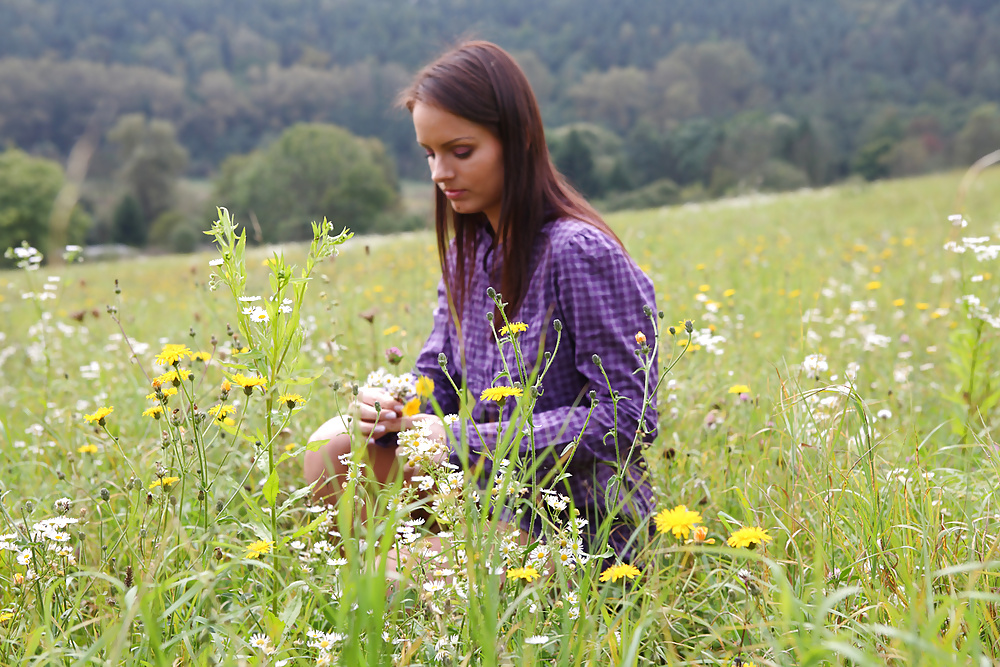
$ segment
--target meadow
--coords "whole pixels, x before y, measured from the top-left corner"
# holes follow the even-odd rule
[[[396,374],[408,369],[429,330],[439,270],[431,233],[349,239],[333,257],[334,243],[243,250],[231,235],[224,251],[0,272],[0,665],[529,665],[776,665],[993,664],[1000,659],[1000,507],[997,489],[1000,453],[993,435],[999,422],[1000,170],[992,170],[959,198],[959,173],[616,214],[608,220],[657,287],[660,335],[652,341],[667,372],[658,391],[659,437],[645,452],[660,502],[656,537],[635,536],[638,555],[631,566],[580,552],[573,522],[548,524],[542,541],[524,545],[497,531],[496,519],[458,473],[437,470],[425,499],[397,485],[362,523],[354,500],[367,495],[359,444],[345,498],[337,507],[314,506],[302,478],[302,453],[311,430],[346,408],[355,387],[381,366]],[[445,552],[414,558],[406,580],[389,582],[384,574],[387,551],[404,545],[419,555],[429,524],[411,518],[416,505],[444,528]],[[511,497],[524,480],[515,469],[488,481],[487,493]],[[387,367],[385,351],[394,346],[403,360]]]

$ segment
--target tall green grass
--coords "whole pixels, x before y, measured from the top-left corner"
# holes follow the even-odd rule
[[[986,172],[956,211],[957,174],[615,215],[609,222],[656,284],[663,329],[690,318],[698,335],[659,393],[660,435],[646,456],[664,510],[683,504],[701,514],[708,540],[690,544],[665,532],[643,545],[636,578],[600,582],[606,563],[594,560],[571,569],[555,564],[530,583],[501,574],[496,522],[464,501],[442,566],[414,566],[411,581],[388,583],[383,555],[406,534],[406,512],[384,507],[380,520],[359,524],[349,502],[333,513],[309,506],[299,460],[307,434],[350,402],[351,387],[384,362],[383,349],[396,345],[409,366],[429,329],[438,273],[431,235],[352,239],[338,257],[317,264],[300,307],[301,350],[273,393],[305,386],[305,404],[271,413],[262,394],[233,393],[240,421],[225,429],[208,419],[173,429],[145,416],[156,354],[169,342],[211,353],[211,362],[190,363],[189,400],[169,399],[184,421],[218,402],[219,387],[239,346],[239,305],[209,285],[211,254],[0,273],[0,416],[2,457],[0,534],[13,534],[0,554],[0,664],[312,664],[323,657],[347,664],[576,664],[771,665],[993,664],[1000,654],[998,575],[997,409],[988,401],[1000,378],[994,358],[997,331],[969,319],[955,299],[972,292],[997,313],[1000,267],[943,251],[949,238],[1000,235],[1000,173]],[[25,529],[57,515],[57,499],[70,499],[63,556],[42,539],[31,549]],[[248,251],[246,293],[269,295],[273,248]],[[774,541],[753,549],[727,547],[726,538],[742,526],[762,526]],[[273,511],[266,492],[268,448],[282,455]],[[663,363],[684,348],[667,333],[658,342]],[[185,481],[155,487],[157,460]],[[197,497],[198,465],[216,479],[202,502]],[[287,262],[305,266],[307,247],[281,248]],[[102,428],[83,419],[101,406],[115,406]],[[822,354],[828,367],[811,377],[804,359]],[[953,228],[946,216],[960,211],[971,223],[964,231]],[[273,550],[252,559],[249,544],[274,541]],[[287,384],[314,371],[324,373],[310,385]],[[262,440],[270,417],[288,424]],[[511,551],[529,564],[534,544]],[[250,645],[255,636],[276,650],[269,654]],[[25,548],[32,554],[29,566],[16,560]],[[398,485],[382,497],[409,496]]]

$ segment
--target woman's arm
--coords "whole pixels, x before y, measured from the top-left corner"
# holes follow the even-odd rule
[[[651,281],[616,243],[599,230],[578,225],[567,238],[553,240],[553,273],[558,311],[563,320],[565,345],[556,355],[573,355],[572,365],[584,379],[577,405],[572,398],[554,409],[534,413],[532,420],[535,450],[555,445],[557,456],[562,445],[581,435],[577,456],[607,460],[624,460],[637,434],[641,416],[650,439],[655,436],[656,422],[655,396],[648,396],[649,405],[643,410],[644,395],[656,385],[657,363],[652,364],[648,386],[645,374],[636,371],[641,365],[634,336],[641,330],[653,342],[653,326],[644,312],[644,305],[655,311],[655,294]],[[494,447],[500,423],[466,424],[468,444],[473,451]],[[598,403],[587,421],[591,408],[589,390],[596,391]],[[565,391],[565,387],[550,386],[551,377],[542,383],[545,390]],[[615,410],[608,384],[621,397]],[[531,440],[526,437],[521,440],[522,453],[530,448]],[[461,441],[461,426],[457,423],[452,427]],[[601,367],[594,363],[594,355],[601,357]]]

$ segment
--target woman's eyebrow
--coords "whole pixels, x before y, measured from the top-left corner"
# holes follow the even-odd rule
[[[475,138],[470,136],[463,137],[459,137],[448,141],[441,145],[446,148],[456,143],[469,140],[473,140]],[[428,146],[422,143],[418,142],[419,145],[423,148],[429,148]]]

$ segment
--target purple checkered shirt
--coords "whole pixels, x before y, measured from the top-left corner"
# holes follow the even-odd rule
[[[626,462],[624,481],[615,494],[626,503],[619,515],[629,524],[638,525],[653,511],[655,500],[647,478],[641,447],[632,448],[633,441],[649,442],[655,437],[657,422],[655,395],[642,415],[646,375],[634,372],[640,367],[635,336],[641,330],[652,342],[654,329],[642,310],[645,305],[656,312],[654,285],[617,242],[597,228],[577,220],[563,219],[548,223],[540,231],[532,257],[530,284],[515,319],[529,326],[518,338],[530,374],[541,347],[554,354],[532,417],[536,455],[550,447],[547,468],[571,440],[579,436],[579,444],[568,467],[568,487],[576,507],[584,511],[594,529],[607,505],[609,481],[621,462]],[[499,278],[491,283],[490,272],[499,277],[499,255],[492,246],[492,234],[484,228],[478,230],[474,271],[462,317],[463,350],[449,310],[442,280],[432,331],[415,365],[415,372],[434,379],[434,396],[445,414],[458,413],[458,397],[439,364],[439,353],[445,353],[453,382],[461,388],[463,374],[471,396],[477,399],[505,367],[486,314],[495,311],[486,289],[492,284],[499,292]],[[507,424],[515,405],[506,405],[502,418],[495,402],[478,402],[472,410],[475,427],[468,422],[464,439],[459,421],[453,425],[458,442],[468,442],[470,456],[474,462],[483,448],[495,445],[498,429]],[[519,381],[512,345],[502,345],[510,371]],[[623,547],[631,530],[624,524],[617,539],[613,531],[612,546]],[[563,324],[560,346],[556,353],[555,318]],[[615,417],[608,385],[621,396]],[[591,390],[596,391],[598,403],[589,420]],[[647,390],[651,392],[656,382],[655,360]],[[636,438],[640,417],[644,418],[646,434]],[[607,382],[592,358],[600,355]],[[526,437],[521,440],[522,456],[532,442]],[[452,452],[452,462],[458,463],[458,453]]]

